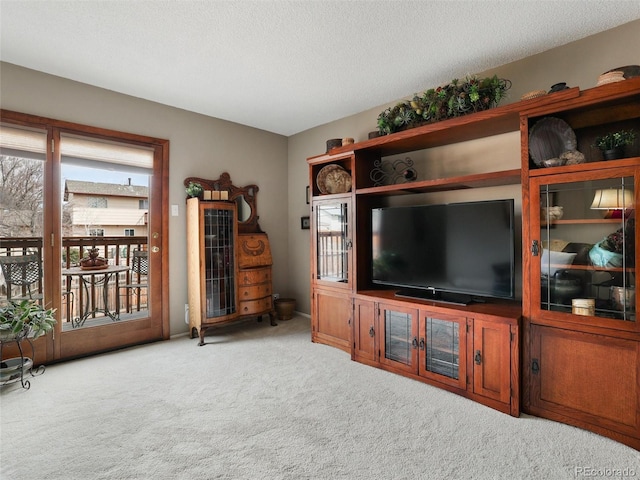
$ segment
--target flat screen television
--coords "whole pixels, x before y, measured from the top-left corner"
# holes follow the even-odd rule
[[[485,301],[487,297],[507,299],[515,299],[514,199],[494,200],[447,204],[372,208],[372,280],[374,284],[399,287],[398,296],[421,298],[459,304],[466,304],[476,301]]]

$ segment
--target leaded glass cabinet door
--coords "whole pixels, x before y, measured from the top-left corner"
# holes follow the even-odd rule
[[[380,363],[392,366],[396,369],[404,370],[413,373],[417,373],[418,345],[418,313],[416,309],[380,304],[379,309],[379,328],[381,332],[380,345]]]
[[[531,233],[532,283],[531,293],[533,312],[556,319],[632,330],[636,328],[637,309],[635,300],[636,276],[635,262],[636,254],[635,211],[637,200],[634,184],[636,180],[634,168],[618,168],[594,173],[588,172],[535,179],[532,183],[532,198],[540,200],[531,204]]]
[[[233,204],[212,203],[210,204],[203,202],[202,207],[204,284],[203,295],[205,318],[223,317],[235,314],[237,306],[236,297],[236,212]]]
[[[352,244],[350,223],[351,217],[351,196],[324,201],[315,201],[313,213],[315,256],[315,281],[329,286],[351,288],[351,258]]]
[[[459,317],[442,314],[434,314],[430,312],[421,312],[419,348],[420,354],[420,375],[457,387],[466,388],[466,340],[467,318]]]

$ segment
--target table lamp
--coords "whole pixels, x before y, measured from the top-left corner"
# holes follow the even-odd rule
[[[590,208],[597,210],[605,210],[604,218],[620,218],[629,216],[634,207],[634,192],[630,189],[621,189],[610,188],[606,189],[600,189],[596,190],[592,204]]]

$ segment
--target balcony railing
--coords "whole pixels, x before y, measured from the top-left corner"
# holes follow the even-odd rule
[[[146,315],[147,303],[147,268],[140,269],[140,258],[147,250],[147,237],[91,237],[62,237],[61,267],[67,274],[59,277],[62,295],[59,317],[64,330],[107,322],[130,319]],[[44,275],[42,260],[43,243],[41,238],[31,237],[0,238],[0,257],[30,255],[36,255],[39,260],[39,274],[33,283],[26,285],[15,285],[7,281],[4,272],[0,272],[0,302],[12,299],[32,298],[42,302],[43,294],[43,283],[48,276]],[[107,271],[95,270],[82,277],[72,272],[79,271],[80,261],[94,247],[99,250],[99,255],[107,260],[110,267]],[[120,265],[122,269],[112,268]]]

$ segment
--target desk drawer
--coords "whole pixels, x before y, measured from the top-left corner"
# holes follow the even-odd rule
[[[271,296],[272,288],[270,283],[263,283],[263,284],[252,286],[239,286],[239,301],[249,300],[253,300]]]
[[[271,284],[271,267],[264,268],[250,269],[244,270],[240,270],[239,277],[239,286],[251,286],[264,283],[268,283]]]
[[[262,313],[272,310],[272,300],[270,296],[261,299],[255,300],[240,301],[239,310],[240,315],[246,315]]]

